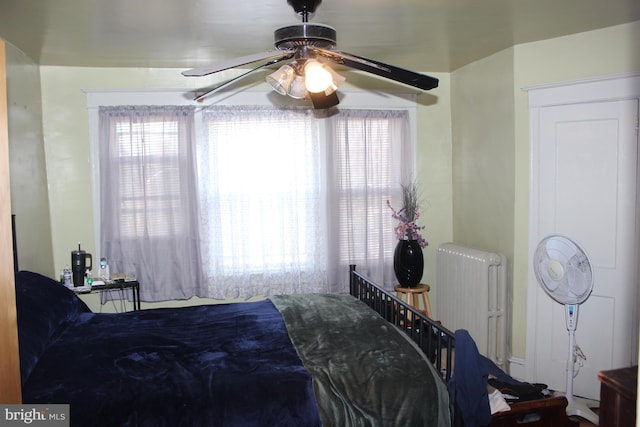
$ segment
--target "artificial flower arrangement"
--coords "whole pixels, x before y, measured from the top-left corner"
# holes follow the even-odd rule
[[[414,182],[409,184],[401,184],[403,204],[401,209],[397,211],[392,207],[389,199],[386,203],[393,212],[392,217],[400,222],[394,229],[396,236],[399,240],[416,240],[421,248],[427,247],[428,243],[423,237],[420,230],[424,230],[425,226],[419,226],[416,222],[420,216],[417,191],[417,186]]]

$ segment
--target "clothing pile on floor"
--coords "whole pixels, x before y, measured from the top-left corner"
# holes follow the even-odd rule
[[[501,379],[498,377],[492,377],[490,374],[488,381],[489,386],[501,393],[507,403],[515,403],[533,400],[537,400],[551,396],[551,393],[546,384],[521,382],[510,377]]]
[[[546,384],[522,382],[512,378],[495,365],[490,359],[484,357],[488,372],[488,386],[489,402],[492,414],[498,412],[511,410],[509,404],[541,399],[551,396],[551,392],[548,388]]]
[[[455,339],[454,372],[448,385],[450,391],[452,411],[456,405],[463,418],[465,427],[484,426],[490,423],[492,414],[510,410],[509,404],[540,399],[551,396],[546,384],[533,384],[517,380],[511,377],[503,371],[492,361],[479,353],[476,345],[467,330],[455,330]]]

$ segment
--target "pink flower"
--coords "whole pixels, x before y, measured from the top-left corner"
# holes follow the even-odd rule
[[[390,201],[388,199],[387,204],[392,211],[392,217],[399,221],[397,226],[394,228],[394,232],[399,240],[416,240],[421,247],[425,247],[429,244],[421,235],[420,230],[424,230],[425,226],[420,226],[416,224],[416,221],[419,217],[419,206],[416,204],[412,212],[407,212],[405,207],[397,211],[392,207]]]

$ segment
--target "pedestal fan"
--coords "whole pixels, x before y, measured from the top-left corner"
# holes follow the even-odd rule
[[[577,326],[579,307],[590,295],[593,288],[593,277],[591,263],[585,251],[570,238],[560,235],[550,235],[539,242],[534,254],[533,265],[536,277],[541,287],[552,299],[565,306],[565,315],[566,325],[569,335],[569,342],[567,366],[567,379],[566,396],[568,403],[566,412],[569,416],[576,415],[598,424],[598,416],[584,404],[576,401],[573,395],[573,382],[575,375],[575,365],[577,357],[584,359],[584,355],[575,343],[575,331]]]

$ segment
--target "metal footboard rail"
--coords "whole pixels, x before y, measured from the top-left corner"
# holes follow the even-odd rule
[[[448,382],[452,374],[453,361],[454,333],[444,327],[440,323],[429,318],[421,312],[408,305],[406,302],[385,290],[363,275],[356,271],[356,265],[350,265],[350,294],[366,304],[389,322],[397,326],[416,343],[440,373],[443,379]]]

